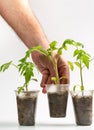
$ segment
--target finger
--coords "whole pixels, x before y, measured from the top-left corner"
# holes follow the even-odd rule
[[[70,82],[70,76],[69,71],[69,67],[66,63],[65,65],[60,66],[58,70],[59,74],[60,79],[61,77],[60,83],[63,84],[69,84]]]
[[[45,86],[47,83],[48,78],[48,74],[44,74],[42,77],[42,80],[40,86],[43,88],[42,91],[45,95],[46,92],[46,86]]]
[[[42,91],[44,94],[47,93],[46,88],[45,86],[42,90]]]
[[[49,74],[49,71],[47,70],[45,70],[41,73],[43,74],[40,86],[43,88],[45,87],[45,85],[47,82]]]
[[[48,76],[48,79],[46,84],[53,84],[55,82],[51,80],[51,76]],[[44,86],[42,90],[42,91],[44,94],[47,93],[46,86]]]
[[[43,88],[44,88],[46,83],[47,83],[48,79],[48,75],[46,74],[45,73],[42,77],[41,84],[39,85]]]

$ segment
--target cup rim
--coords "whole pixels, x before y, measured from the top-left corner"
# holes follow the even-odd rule
[[[40,90],[31,90],[27,91],[23,91],[20,93],[31,93],[40,92]],[[14,90],[15,93],[18,93],[18,90]]]

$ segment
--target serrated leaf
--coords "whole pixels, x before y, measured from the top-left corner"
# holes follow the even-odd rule
[[[84,55],[82,60],[83,60],[84,65],[88,68],[89,68],[89,63],[90,61],[88,57]]]
[[[24,74],[25,78],[26,84],[31,80],[31,77],[34,77],[34,73],[32,72],[30,68],[27,68]]]
[[[56,50],[57,48],[56,49],[57,41],[52,41],[49,45],[50,45],[50,47],[52,50]]]
[[[73,45],[74,41],[75,40],[70,39],[66,39],[63,43],[64,47],[66,44]]]
[[[63,43],[62,47],[64,50],[68,50],[68,47],[64,44]]]
[[[63,43],[63,47],[68,45],[72,45],[77,48],[78,47],[84,48],[83,47],[85,46],[83,44],[79,42],[75,42],[74,40],[70,39],[66,39]]]
[[[18,87],[18,94],[20,94],[23,90],[24,92],[24,87],[22,86],[20,87]]]
[[[0,72],[4,72],[5,70],[9,69],[9,68],[12,63],[12,61],[5,63],[4,64],[0,66]]]
[[[84,45],[82,43],[78,42],[74,43],[77,45],[75,46],[79,46],[83,48],[84,48]]]
[[[74,67],[72,62],[70,61],[68,61],[69,66],[72,71],[74,70]]]

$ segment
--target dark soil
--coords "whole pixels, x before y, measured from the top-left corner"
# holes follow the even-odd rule
[[[92,123],[92,96],[83,96],[81,97],[75,96],[71,99],[73,99],[74,108],[75,112],[76,122],[78,125],[91,125]]]
[[[36,104],[37,98],[36,97],[32,98],[34,97],[30,98],[31,97],[21,98],[17,96],[17,102],[18,112],[18,116],[19,124],[22,125],[30,126],[35,124],[35,114]]]
[[[48,97],[49,107],[50,113],[50,117],[65,117],[66,115],[67,100],[68,98],[68,91],[64,91],[66,92],[52,93],[48,93]]]

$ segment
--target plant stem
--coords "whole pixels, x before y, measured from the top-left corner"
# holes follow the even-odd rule
[[[80,73],[81,85],[81,91],[85,90],[84,89],[83,81],[82,68],[82,63],[80,58]]]
[[[12,63],[12,65],[18,69],[18,66]]]
[[[56,60],[55,66],[56,78],[56,84],[60,84],[59,76],[58,72],[58,68],[57,63],[58,60]]]
[[[28,91],[28,85],[26,83],[26,91]]]
[[[60,81],[58,71],[58,65],[57,67],[58,58],[54,60],[52,55],[51,57],[51,61],[52,61],[55,72],[56,76],[56,80],[55,84],[60,84]]]

